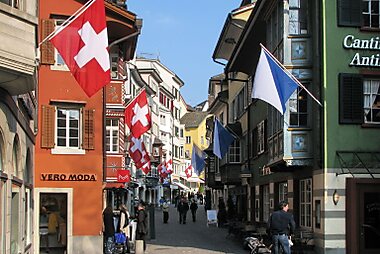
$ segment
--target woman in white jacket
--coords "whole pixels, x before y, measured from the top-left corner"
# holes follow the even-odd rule
[[[130,239],[130,231],[129,227],[130,215],[128,211],[126,206],[123,204],[121,204],[119,208],[120,208],[120,213],[119,228],[120,232],[122,232],[126,235],[127,239],[125,243],[126,251],[127,249],[126,253],[130,253],[129,241]]]

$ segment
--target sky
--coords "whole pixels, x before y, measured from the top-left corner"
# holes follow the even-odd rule
[[[240,6],[241,0],[193,0],[189,1],[177,0],[127,0],[128,10],[136,14],[138,18],[143,18],[143,27],[137,43],[137,55],[149,58],[157,58],[168,68],[176,74],[186,84],[181,88],[181,93],[187,104],[194,106],[207,99],[208,84],[209,78],[223,72],[223,66],[214,62],[211,58],[227,17],[230,12]]]

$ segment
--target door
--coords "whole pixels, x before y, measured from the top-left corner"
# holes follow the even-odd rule
[[[364,253],[368,254],[375,253],[380,253],[380,185],[376,184],[369,184],[365,185],[359,185],[359,221],[360,239],[359,243],[360,253]]]
[[[68,212],[67,208],[68,206],[68,202],[67,193],[40,193],[39,200],[40,200],[39,223],[39,253],[51,253],[62,254],[67,253],[67,232]]]

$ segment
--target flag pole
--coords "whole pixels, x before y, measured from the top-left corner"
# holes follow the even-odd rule
[[[297,78],[295,78],[293,74],[283,66],[271,52],[267,49],[265,47],[261,42],[260,44],[261,48],[273,58],[278,66],[284,70],[285,72],[291,79],[297,83],[297,85],[304,89],[312,98],[313,99],[322,107],[324,107],[323,106],[315,96],[308,90],[306,88]]]
[[[71,23],[76,17],[77,16],[81,14],[90,7],[90,5],[94,3],[97,0],[91,0],[87,2],[73,14],[67,19],[63,22],[61,26],[60,26],[54,31],[47,36],[38,44],[38,48],[44,43],[48,40],[49,40]]]

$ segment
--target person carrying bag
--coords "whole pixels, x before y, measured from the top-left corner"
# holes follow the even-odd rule
[[[130,253],[129,241],[130,237],[129,223],[130,219],[130,215],[128,211],[126,206],[123,204],[118,208],[120,208],[120,212],[118,225],[117,232],[115,235],[115,240],[116,244],[121,244],[124,246],[124,250],[126,250],[126,253]]]

